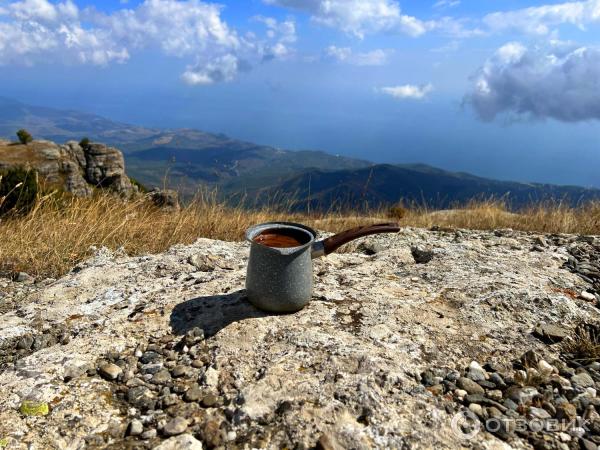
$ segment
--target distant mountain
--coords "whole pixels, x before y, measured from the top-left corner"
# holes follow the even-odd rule
[[[148,186],[161,186],[165,183],[189,196],[201,186],[216,187],[223,197],[235,201],[242,198],[248,204],[277,203],[280,198],[294,209],[321,209],[389,205],[401,201],[425,204],[433,208],[443,208],[478,197],[507,197],[514,206],[547,199],[562,199],[571,204],[575,204],[583,200],[600,198],[600,190],[542,184],[531,184],[491,180],[463,173],[454,173],[424,165],[375,165],[371,162],[315,151],[292,151],[236,140],[222,134],[213,134],[193,129],[160,130],[116,122],[93,114],[27,105],[17,101],[0,97],[0,137],[14,138],[17,129],[26,128],[36,137],[62,142],[87,136],[93,141],[104,142],[124,151],[128,174]]]
[[[387,165],[383,164],[361,169],[333,171],[310,170],[289,178],[278,185],[263,190],[259,195],[269,198],[276,195],[288,198],[295,198],[291,209],[300,210],[325,210],[349,207],[353,209],[390,205],[402,201],[408,204],[414,203],[441,210],[476,198],[505,198],[512,208],[547,200],[562,200],[569,204],[574,205],[587,200],[600,199],[600,190],[571,186],[561,186],[544,184],[509,182],[483,178],[464,173],[450,172],[424,165]]]
[[[308,169],[318,168],[322,170],[351,169],[370,167],[372,163],[315,151],[289,151],[232,140],[225,140],[200,149],[192,148],[155,147],[129,154],[127,159],[129,172],[144,180],[167,173],[170,180],[186,191],[193,190],[197,184],[218,185],[223,194],[241,193],[252,196],[258,191],[266,187],[284,182],[288,178]]]
[[[195,193],[200,185],[218,188],[224,194],[243,193],[251,196],[259,189],[282,182],[287,177],[307,169],[334,170],[367,167],[373,163],[316,151],[289,151],[232,139],[223,134],[213,134],[193,129],[159,130],[115,122],[93,114],[28,105],[0,96],[0,137],[14,139],[16,129],[25,128],[35,137],[61,142],[74,139],[78,141],[85,136],[94,141],[107,143],[122,150],[125,155],[128,173],[142,183],[151,186],[162,186],[165,182],[187,194]]]
[[[61,143],[70,140],[79,140],[85,136],[93,140],[114,145],[120,145],[141,140],[160,133],[161,131],[117,122],[92,114],[77,111],[63,110],[45,107],[28,105],[8,98],[0,97],[0,138],[14,139],[16,130],[23,128],[27,129],[34,137],[47,139]]]

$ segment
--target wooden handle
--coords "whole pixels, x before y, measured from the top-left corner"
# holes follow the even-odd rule
[[[369,226],[363,226],[354,228],[340,233],[328,238],[323,241],[324,253],[327,255],[337,250],[338,248],[347,243],[358,238],[370,235],[384,233],[396,233],[400,231],[400,226],[396,223],[386,223],[382,224],[378,224]]]

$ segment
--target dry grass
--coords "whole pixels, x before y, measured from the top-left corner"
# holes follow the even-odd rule
[[[511,228],[516,230],[543,233],[564,233],[594,235],[600,234],[600,202],[594,202],[574,208],[558,202],[533,205],[516,212],[510,212],[505,203],[501,201],[488,200],[470,202],[463,207],[441,211],[432,211],[425,208],[414,208],[407,211],[401,222],[411,226],[429,228],[433,226],[470,229],[489,230],[504,228]]]
[[[562,351],[570,356],[568,358],[574,360],[582,364],[588,364],[592,362],[600,360],[600,325],[596,323],[588,323],[582,322],[576,327],[572,335],[567,338],[562,345]]]
[[[112,249],[122,248],[130,255],[160,252],[177,243],[189,244],[202,237],[226,240],[241,240],[248,226],[261,222],[277,220],[299,221],[323,230],[336,232],[358,225],[390,220],[386,210],[358,216],[334,212],[322,216],[291,214],[266,208],[252,211],[226,206],[217,200],[215,195],[205,193],[197,196],[193,202],[178,211],[161,210],[142,200],[127,202],[108,195],[99,195],[90,199],[62,198],[51,195],[42,198],[29,215],[0,219],[0,270],[7,272],[22,270],[36,276],[60,276],[93,253],[92,247],[105,246]],[[600,234],[600,203],[574,209],[559,205],[548,205],[531,208],[518,214],[509,213],[501,203],[493,202],[470,203],[465,208],[436,213],[423,208],[403,210],[400,222],[402,226],[429,227],[436,225],[443,227],[483,229],[511,228],[521,230],[560,233]]]
[[[280,213],[265,209],[252,211],[229,207],[218,201],[213,193],[198,194],[193,202],[179,210],[159,209],[146,200],[124,201],[110,195],[99,195],[91,199],[71,198],[57,198],[53,195],[42,198],[28,215],[0,219],[0,272],[24,271],[37,276],[60,276],[93,253],[93,247],[121,248],[130,255],[161,252],[178,243],[189,244],[201,237],[225,240],[242,240],[246,229],[253,224],[277,220],[295,220],[314,224],[315,220],[300,216]],[[357,218],[322,225],[323,229],[340,230],[346,225],[354,226],[364,222]]]

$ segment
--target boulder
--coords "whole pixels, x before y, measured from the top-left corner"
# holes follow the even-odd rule
[[[62,145],[46,140],[37,140],[27,145],[11,144],[0,144],[0,170],[20,166],[36,170],[40,178],[40,182],[48,188],[60,189],[79,197],[85,197],[91,195],[96,187],[106,189],[125,197],[130,197],[135,191],[126,173],[123,155],[118,149],[101,144],[91,144],[84,149],[75,141],[70,141]]]
[[[161,208],[174,209],[178,209],[180,208],[178,192],[174,190],[164,189],[154,189],[147,194],[148,198],[151,200],[154,205]]]
[[[97,143],[91,143],[83,149],[86,161],[85,170],[85,177],[87,182],[96,187],[106,188],[125,196],[130,196],[133,192],[133,187],[128,177],[125,173],[125,164],[122,152],[115,148]]]

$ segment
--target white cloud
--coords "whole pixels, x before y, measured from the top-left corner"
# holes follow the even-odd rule
[[[389,56],[394,51],[390,50],[377,49],[367,52],[354,53],[350,47],[338,47],[333,45],[326,48],[324,53],[327,58],[359,66],[380,66],[386,64]]]
[[[272,17],[256,16],[253,20],[263,23],[267,29],[267,37],[272,41],[262,45],[261,52],[264,60],[268,60],[276,58],[284,58],[290,55],[293,51],[290,45],[297,41],[296,29],[295,22],[291,20],[278,21]]]
[[[571,43],[554,41],[547,45],[528,48],[519,43],[509,43],[497,50],[473,78],[472,90],[465,98],[466,102],[472,106],[481,119],[491,121],[500,114],[505,113],[540,119],[549,118],[569,122],[600,119],[600,48],[586,47],[579,47]]]
[[[385,31],[396,31],[412,36],[418,36],[423,34],[434,25],[414,17],[402,14],[398,2],[391,0],[263,0],[267,4],[279,6],[307,12],[315,22],[338,29],[361,38],[370,33]]]
[[[548,34],[553,30],[550,28],[563,24],[570,24],[580,28],[584,28],[586,24],[600,22],[600,0],[587,0],[583,1],[566,2],[559,4],[547,5],[525,8],[512,11],[490,13],[483,18],[483,22],[493,31],[516,30],[535,35],[544,35]]]
[[[440,0],[433,4],[433,8],[439,9],[450,8],[455,7],[461,4],[461,0]]]
[[[217,82],[230,81],[234,79],[238,73],[240,68],[240,62],[236,56],[231,54],[227,54],[216,59],[206,64],[196,67],[188,67],[181,78],[187,83],[193,85],[205,85],[212,84]]]
[[[332,45],[325,49],[325,55],[328,57],[338,61],[345,61],[352,56],[352,49],[349,47],[339,47]]]
[[[406,85],[387,87],[380,88],[379,91],[394,98],[402,100],[407,99],[421,100],[427,97],[427,95],[433,91],[433,84],[417,85],[406,84]]]
[[[145,0],[134,8],[123,7],[110,14],[104,14],[92,8],[80,10],[72,0],[53,3],[47,0],[22,0],[6,3],[0,11],[0,65],[13,64],[33,65],[42,62],[105,65],[110,63],[127,61],[132,53],[144,49],[155,49],[167,55],[190,59],[195,62],[189,66],[182,78],[193,84],[207,84],[214,82],[232,80],[241,68],[247,69],[251,64],[292,54],[291,46],[296,40],[294,21],[288,20],[281,22],[268,18],[260,19],[267,29],[264,38],[253,35],[240,36],[221,18],[222,6],[198,0]]]
[[[4,10],[5,19],[0,24],[0,65],[14,63],[29,65],[42,61],[54,61],[58,60],[62,62],[104,64],[113,61],[122,62],[130,58],[127,49],[112,38],[109,30],[95,28],[84,30],[80,23],[80,10],[71,0],[55,4],[45,0],[24,0],[8,3]]]

